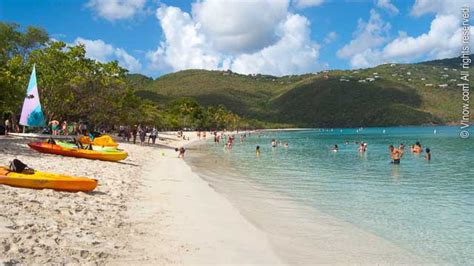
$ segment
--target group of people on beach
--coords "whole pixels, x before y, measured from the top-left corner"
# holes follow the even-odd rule
[[[155,144],[158,137],[158,131],[156,127],[143,126],[140,124],[131,127],[125,126],[120,126],[119,129],[119,135],[122,139],[122,141],[125,141],[130,142],[131,139],[134,145],[137,141],[137,136],[139,140],[140,141],[140,145],[144,145],[146,141],[146,137],[148,136],[148,142],[147,140],[148,145],[150,143]]]
[[[61,135],[65,136],[72,135],[83,135],[87,134],[88,130],[88,126],[86,122],[75,122],[69,123],[65,119],[62,123],[57,120],[53,119],[48,122],[48,127],[44,130],[49,131],[50,131],[51,135],[57,136]]]

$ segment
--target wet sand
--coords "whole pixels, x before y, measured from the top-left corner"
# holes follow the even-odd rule
[[[215,161],[206,160],[206,154],[200,154],[202,165],[191,168],[187,162],[190,158],[178,159],[174,147],[187,146],[198,141],[195,132],[187,133],[191,141],[178,140],[173,133],[165,134],[166,139],[153,147],[121,143],[120,147],[129,152],[129,157],[121,163],[106,162],[43,154],[33,151],[26,146],[27,140],[7,138],[0,138],[0,165],[6,165],[12,158],[18,158],[37,170],[96,178],[100,181],[97,189],[90,193],[74,193],[18,188],[0,185],[0,206],[3,211],[0,215],[0,262],[28,264],[61,263],[90,264],[177,264],[181,265],[198,264],[334,264],[412,264],[420,261],[407,252],[375,236],[317,212],[307,212],[305,221],[297,228],[290,227],[292,217],[271,207],[277,206],[292,212],[298,209],[291,203],[264,190],[255,198],[255,185],[249,183],[233,184],[228,182],[230,173],[214,165]],[[186,154],[201,153],[194,147],[190,147]]]

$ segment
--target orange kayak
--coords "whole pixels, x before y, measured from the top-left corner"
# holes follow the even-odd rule
[[[83,177],[76,177],[36,171],[34,174],[28,174],[12,172],[5,167],[0,167],[0,184],[8,185],[18,187],[38,189],[51,189],[65,191],[82,191],[86,192],[94,190],[97,186],[97,180]]]
[[[127,153],[119,150],[115,151],[98,151],[90,150],[75,148],[69,148],[60,146],[55,144],[51,144],[46,142],[33,142],[28,144],[31,148],[40,152],[60,155],[74,157],[90,159],[98,160],[111,161],[117,161],[124,160],[128,155]]]
[[[110,136],[106,135],[102,135],[102,136],[95,138],[92,142],[89,136],[81,136],[83,137],[79,138],[79,142],[83,144],[90,144],[98,146],[113,147],[117,147],[118,145]]]

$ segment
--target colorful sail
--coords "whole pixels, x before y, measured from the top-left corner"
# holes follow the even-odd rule
[[[35,66],[33,66],[32,74],[31,74],[27,91],[26,96],[24,102],[20,120],[20,124],[26,126],[30,126],[34,127],[35,126],[39,127],[41,126],[45,126],[44,116],[41,107],[37,85]]]

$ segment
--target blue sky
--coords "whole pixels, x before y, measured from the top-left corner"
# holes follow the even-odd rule
[[[101,61],[116,60],[131,71],[155,77],[171,72],[189,68],[228,69],[241,73],[262,73],[278,75],[295,74],[318,71],[324,69],[346,69],[367,67],[388,62],[412,62],[457,56],[461,45],[460,36],[460,10],[463,5],[472,5],[473,0],[408,0],[404,1],[384,0],[215,0],[187,1],[127,0],[89,0],[85,1],[71,0],[1,0],[0,5],[0,20],[17,23],[23,26],[32,25],[46,29],[52,38],[72,44],[84,43],[88,56]]]

